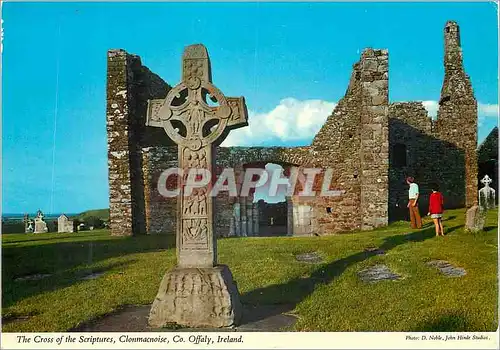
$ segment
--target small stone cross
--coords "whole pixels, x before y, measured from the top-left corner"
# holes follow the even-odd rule
[[[170,138],[178,145],[179,168],[185,171],[195,167],[212,171],[213,162],[212,155],[215,147],[221,143],[231,130],[248,125],[246,104],[243,97],[227,97],[212,84],[210,60],[206,48],[200,44],[185,47],[182,60],[182,81],[169,92],[165,99],[148,101],[147,126],[162,127]],[[198,267],[214,267],[217,263],[216,244],[213,221],[213,205],[208,186],[196,189],[191,195],[185,196],[182,184],[178,200],[177,223],[177,266],[183,268]]]
[[[485,175],[481,181],[481,183],[485,186],[479,190],[479,206],[480,210],[485,211],[489,209],[491,209],[495,207],[495,190],[489,186],[492,182],[492,179],[487,175]]]

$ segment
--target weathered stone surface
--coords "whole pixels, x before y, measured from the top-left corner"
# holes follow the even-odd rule
[[[492,181],[487,174],[481,181],[484,187],[479,190],[479,205],[475,205],[467,210],[466,215],[465,230],[471,232],[477,232],[483,230],[485,223],[488,210],[495,208],[496,204],[495,194],[495,190],[489,186]]]
[[[48,232],[48,230],[46,222],[44,220],[43,221],[44,215],[41,210],[38,210],[36,216],[34,220],[34,233],[44,233]]]
[[[106,123],[108,139],[108,161],[110,212],[110,223],[111,234],[123,236],[146,233],[146,208],[149,204],[145,195],[144,172],[143,165],[142,148],[159,145],[169,145],[173,144],[164,133],[149,127],[145,125],[147,105],[147,99],[165,97],[171,87],[160,78],[142,65],[139,57],[128,53],[123,50],[109,50],[107,64],[107,96]],[[147,232],[156,232],[154,229]]]
[[[22,315],[16,314],[11,314],[7,316],[3,316],[2,314],[2,324],[5,325],[13,323],[18,323],[25,322],[31,319],[35,314]]]
[[[23,220],[25,227],[25,233],[33,233],[34,231],[34,220],[30,219],[28,214],[25,214]]]
[[[316,252],[310,252],[308,253],[300,254],[295,257],[297,261],[313,264],[318,264],[323,262],[323,258]]]
[[[158,293],[154,301],[150,312],[149,323],[152,327],[162,327],[170,323],[195,327],[226,327],[238,324],[241,318],[242,307],[239,298],[238,290],[228,266],[220,265],[212,268],[177,268],[168,272],[163,279]]]
[[[95,272],[97,273],[92,273],[85,276],[80,279],[82,280],[91,280],[96,279],[104,275],[104,273],[102,272]]]
[[[370,283],[374,283],[379,282],[385,280],[397,280],[401,279],[401,276],[393,272],[385,265],[379,264],[381,265],[376,265],[358,272],[358,276],[363,282]]]
[[[461,277],[466,275],[466,273],[465,269],[458,267],[457,267],[446,261],[442,260],[435,260],[428,262],[427,265],[437,268],[441,273],[449,277]]]
[[[439,139],[449,142],[462,151],[464,159],[465,197],[465,204],[468,209],[477,203],[477,155],[476,151],[477,145],[477,104],[469,77],[465,72],[463,64],[459,25],[453,21],[448,21],[445,26],[444,36],[445,40],[445,55],[444,59],[445,75],[442,87],[436,123],[437,135]]]
[[[217,245],[214,229],[213,201],[208,184],[203,187],[198,187],[189,194],[184,186],[178,186],[177,205],[177,245],[177,268],[165,275],[151,310],[149,321],[152,326],[160,327],[170,322],[196,327],[203,326],[224,327],[239,323],[241,315],[241,307],[238,290],[233,282],[230,270],[226,265],[217,266]],[[247,125],[247,112],[244,98],[226,97],[212,84],[210,62],[207,50],[203,45],[192,45],[185,48],[182,60],[182,81],[170,91],[164,99],[148,101],[146,125],[163,129],[178,146],[178,166],[181,170],[180,177],[189,174],[194,170],[212,173],[213,163],[212,155],[216,144],[222,142],[231,130]],[[241,214],[250,215],[248,230],[252,231],[252,203],[246,203],[247,197],[241,197],[243,201]],[[218,103],[217,107],[209,106],[206,98],[210,98]],[[212,122],[212,127],[206,128],[207,124]]]
[[[365,249],[365,252],[372,254],[379,255],[384,255],[386,254],[384,250],[377,248],[370,247]]]
[[[35,281],[39,280],[52,276],[51,274],[34,274],[30,275],[22,276],[16,278],[15,281]]]
[[[496,205],[496,192],[493,188],[489,187],[493,180],[486,174],[481,181],[484,187],[479,190],[479,204],[480,210],[486,212],[490,209],[494,209]]]
[[[131,306],[123,307],[116,311],[85,323],[69,331],[76,332],[179,332],[247,332],[251,331],[270,332],[278,332],[294,325],[297,321],[297,317],[286,312],[294,307],[287,305],[243,305],[243,313],[241,323],[238,327],[233,326],[221,328],[180,328],[179,325],[166,328],[151,328],[148,324],[148,316],[151,305]]]
[[[484,226],[485,218],[484,211],[481,211],[478,205],[475,205],[468,209],[466,213],[465,230],[469,232],[477,232],[482,230]]]

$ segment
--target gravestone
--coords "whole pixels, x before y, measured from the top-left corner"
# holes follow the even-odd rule
[[[33,233],[34,229],[33,227],[34,223],[35,222],[31,219],[30,219],[28,214],[26,214],[24,215],[24,219],[23,221],[25,225],[25,233]]]
[[[495,190],[489,186],[492,180],[488,175],[485,175],[481,181],[484,187],[479,190],[479,205],[474,205],[467,211],[466,216],[466,222],[465,227],[467,231],[472,232],[477,232],[483,230],[488,210],[495,208]]]
[[[428,262],[427,265],[430,266],[437,268],[441,273],[448,277],[461,277],[466,275],[466,273],[465,269],[453,265],[447,261],[441,260],[435,260]]]
[[[381,264],[377,264],[379,265],[372,266],[363,270],[358,272],[358,275],[361,280],[366,283],[376,283],[385,280],[399,280],[403,277],[391,271],[388,266]]]
[[[486,212],[490,209],[494,209],[495,207],[495,196],[496,194],[494,189],[489,186],[491,184],[492,180],[488,175],[485,175],[481,181],[481,182],[484,186],[483,188],[479,190],[479,205],[480,209]]]
[[[312,264],[318,264],[323,262],[323,258],[316,252],[309,252],[307,253],[296,255],[295,259],[300,262],[302,262]]]
[[[35,225],[34,232],[35,233],[44,233],[48,232],[47,224],[46,223],[43,219],[44,216],[41,210],[38,210],[37,214],[35,218],[34,227]]]
[[[187,193],[181,182],[177,213],[177,266],[165,274],[156,297],[150,310],[149,323],[151,327],[163,327],[170,322],[193,327],[224,327],[238,324],[241,317],[241,306],[238,290],[229,268],[224,265],[217,265],[217,243],[214,234],[213,211],[213,200],[209,194],[209,186],[199,188],[191,194]],[[164,100],[149,100],[146,125],[163,128],[168,135],[178,146],[179,168],[184,170],[184,175],[191,168],[212,170],[214,148],[224,140],[230,130],[247,125],[247,111],[244,98],[227,97],[212,84],[210,60],[206,49],[202,44],[185,47],[182,60],[182,81],[169,92]]]

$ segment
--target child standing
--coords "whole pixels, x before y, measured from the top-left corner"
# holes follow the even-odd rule
[[[444,232],[442,222],[443,209],[444,199],[442,195],[439,191],[437,184],[432,184],[432,193],[429,200],[429,211],[428,215],[430,215],[433,220],[435,227],[436,236],[444,236]]]

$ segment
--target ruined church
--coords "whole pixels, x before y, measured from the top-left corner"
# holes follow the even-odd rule
[[[445,208],[471,207],[477,200],[477,104],[469,77],[464,71],[459,26],[451,20],[444,26],[444,77],[436,121],[431,118],[421,102],[389,102],[388,50],[367,48],[363,51],[359,61],[354,64],[347,91],[312,141],[310,145],[301,147],[216,147],[214,157],[215,169],[230,167],[239,173],[248,167],[265,167],[267,163],[279,164],[286,170],[295,167],[333,168],[334,174],[330,188],[345,191],[341,197],[301,197],[293,195],[277,205],[254,201],[253,194],[246,197],[233,198],[223,191],[214,199],[215,233],[218,237],[237,236],[259,236],[278,224],[285,235],[323,235],[358,230],[367,230],[386,225],[391,221],[405,219],[408,194],[404,177],[413,175],[420,187],[421,197],[420,204],[422,213],[426,212],[431,183],[437,182],[446,199]],[[111,235],[176,234],[177,198],[162,198],[157,189],[158,178],[163,170],[177,166],[177,147],[163,131],[146,125],[148,100],[164,98],[172,87],[143,65],[139,57],[120,50],[109,50],[107,58],[107,118],[110,218]]]

